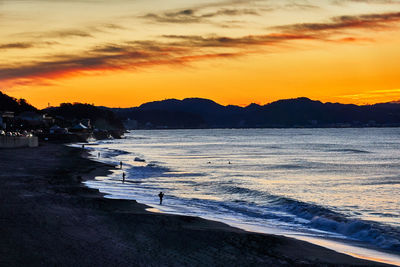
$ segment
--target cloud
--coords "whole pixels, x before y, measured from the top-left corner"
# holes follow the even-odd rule
[[[94,38],[96,33],[102,33],[110,31],[125,29],[125,28],[117,24],[111,23],[102,23],[104,24],[93,25],[89,25],[82,27],[78,29],[74,28],[66,29],[59,29],[51,31],[35,32],[36,31],[30,32],[24,32],[13,34],[14,37],[35,38],[33,39],[41,38],[56,39],[79,38]]]
[[[400,89],[384,89],[382,90],[376,90],[366,91],[361,93],[344,95],[337,96],[337,98],[348,99],[356,100],[359,101],[363,101],[367,103],[371,102],[371,99],[373,102],[380,101],[387,101],[387,99],[395,99],[395,98],[399,99],[400,97]]]
[[[33,47],[33,44],[31,43],[24,43],[21,42],[17,43],[10,43],[0,44],[0,50],[11,49],[25,49]]]
[[[400,1],[398,0],[333,0],[332,3],[338,5],[343,5],[343,4],[351,2],[356,3],[376,4],[384,4],[382,5],[391,4],[400,4]]]
[[[372,14],[354,16],[341,16],[332,18],[330,22],[324,23],[306,23],[286,25],[282,26],[272,27],[272,29],[276,29],[287,32],[316,32],[337,30],[358,29],[382,29],[390,27],[392,23],[400,21],[400,12],[394,12],[390,13]]]
[[[26,65],[5,67],[0,67],[0,80],[3,82],[13,80],[20,83],[22,81],[26,83],[39,79],[51,79],[63,77],[67,77],[77,75],[84,73],[86,74],[101,71],[109,71],[125,69],[131,69],[144,66],[163,64],[172,64],[183,63],[187,60],[179,57],[179,52],[174,52],[173,48],[169,53],[167,48],[160,47],[157,49],[148,49],[147,44],[140,47],[137,44],[133,45],[126,44],[124,45],[113,45],[97,46],[90,50],[86,51],[80,55],[57,55],[49,57],[45,60],[31,63]]]
[[[122,68],[126,65],[128,61],[145,59],[148,55],[138,52],[130,52],[122,49],[120,53],[75,56],[65,55],[54,56],[45,61],[35,62],[31,64],[21,66],[14,68],[0,68],[0,79],[13,79],[22,77],[27,78],[38,78],[42,77],[49,78],[63,76],[67,76],[70,74],[78,72],[102,70],[117,68]]]
[[[94,74],[106,71],[133,70],[146,67],[162,65],[184,65],[201,60],[221,58],[233,58],[242,56],[262,50],[266,47],[275,47],[298,40],[312,40],[331,41],[343,43],[366,41],[371,41],[370,39],[361,37],[343,36],[344,30],[357,28],[378,30],[376,29],[388,28],[394,23],[400,22],[400,13],[392,13],[370,14],[355,16],[345,16],[335,17],[326,23],[309,23],[285,25],[273,28],[276,32],[266,34],[250,35],[235,37],[215,35],[164,35],[157,39],[151,40],[133,40],[120,43],[107,43],[95,46],[77,55],[55,55],[27,64],[18,66],[12,65],[0,65],[0,81],[4,82],[26,83],[72,76]],[[194,13],[188,10],[180,13],[189,15]],[[4,44],[4,47],[13,46],[12,44]]]
[[[0,44],[0,50],[17,49],[27,49],[37,47],[49,46],[50,45],[59,44],[56,42],[16,42],[14,43],[6,43]]]
[[[307,3],[300,3],[292,2],[288,4],[287,4],[282,7],[282,9],[297,10],[303,10],[318,9],[321,7]]]
[[[369,38],[350,37],[346,37],[342,38],[331,40],[335,42],[347,43],[351,43],[358,42],[358,43],[365,42],[373,42],[373,39]]]
[[[0,81],[14,80],[33,81],[36,79],[52,79],[82,74],[95,73],[99,71],[110,71],[131,69],[159,65],[180,65],[201,60],[215,58],[229,58],[241,56],[249,53],[241,50],[250,46],[258,46],[276,43],[288,40],[303,39],[308,39],[308,35],[280,34],[269,34],[271,35],[248,36],[237,38],[218,36],[203,37],[199,36],[163,36],[170,41],[165,42],[147,41],[132,41],[121,45],[109,44],[94,47],[78,56],[70,55],[59,55],[53,56],[42,61],[36,62],[26,65],[7,67],[0,67]],[[202,51],[201,48],[235,48],[236,50],[231,52],[211,51]]]
[[[88,31],[81,30],[77,30],[71,29],[73,30],[61,30],[57,31],[49,32],[42,34],[42,37],[54,37],[59,38],[78,37],[93,37],[92,33],[91,33]]]
[[[213,53],[215,52],[195,54],[194,49],[174,47],[166,43],[154,43],[150,46],[148,42],[133,42],[122,45],[109,44],[104,46],[98,46],[77,56],[73,55],[58,55],[50,57],[45,60],[25,65],[4,67],[0,67],[0,80],[4,83],[24,84],[35,83],[39,81],[92,73],[107,71],[112,71],[132,69],[157,65],[181,65],[204,59],[217,58],[225,58],[239,56],[240,52],[232,53]]]
[[[166,12],[158,14],[152,13],[147,14],[141,17],[147,20],[152,22],[163,23],[200,23],[209,22],[209,19],[220,16],[234,16],[249,15],[258,16],[259,12],[255,9],[243,8],[245,9],[222,8],[212,12],[202,12],[198,9],[185,9],[176,11]]]
[[[292,40],[309,39],[313,39],[313,37],[309,35],[305,34],[285,33],[271,33],[273,34],[257,35],[251,35],[240,37],[235,38],[231,37],[219,36],[208,36],[208,37],[188,35],[165,35],[162,37],[178,41],[174,42],[170,42],[171,45],[188,47],[217,47],[228,48],[243,47],[264,45],[271,44],[284,41]]]
[[[251,16],[260,16],[268,12],[279,10],[307,10],[320,8],[319,6],[313,5],[307,2],[289,1],[276,2],[259,0],[230,0],[226,1],[202,4],[191,8],[170,11],[158,13],[149,13],[139,18],[141,18],[154,23],[174,23],[178,24],[199,23],[206,23],[217,24],[211,19],[218,17],[228,17]],[[219,25],[224,27],[224,24]]]

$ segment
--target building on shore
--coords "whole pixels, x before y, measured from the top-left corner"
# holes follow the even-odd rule
[[[14,112],[8,111],[3,111],[1,115],[2,119],[2,125],[3,129],[7,130],[7,129],[11,128],[12,129],[14,122]]]
[[[89,131],[88,127],[87,127],[81,123],[79,123],[77,124],[68,130],[70,130],[72,132],[85,132],[85,133]]]
[[[49,133],[52,134],[68,134],[68,130],[65,128],[59,127],[58,125],[54,125],[49,129]]]

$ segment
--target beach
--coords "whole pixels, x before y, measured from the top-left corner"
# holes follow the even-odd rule
[[[37,148],[6,149],[0,151],[1,184],[0,189],[0,266],[7,266],[118,266],[122,265],[139,266],[260,266],[272,265],[289,266],[303,265],[326,266],[385,266],[382,264],[358,259],[309,243],[281,236],[254,233],[234,228],[222,223],[189,216],[182,216],[148,212],[145,205],[129,200],[106,199],[98,190],[86,188],[81,182],[99,176],[107,175],[114,166],[93,161],[87,158],[87,152],[81,149],[69,147],[59,144],[42,144]]]

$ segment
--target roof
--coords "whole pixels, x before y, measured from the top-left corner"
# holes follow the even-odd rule
[[[81,123],[78,124],[72,127],[72,129],[81,130],[86,129],[88,128]]]
[[[57,125],[55,125],[50,128],[52,130],[60,129],[62,128]]]

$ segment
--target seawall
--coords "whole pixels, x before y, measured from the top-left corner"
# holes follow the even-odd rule
[[[23,136],[0,136],[0,148],[12,148],[31,147],[37,147],[38,145],[38,137],[34,136],[27,137]]]

